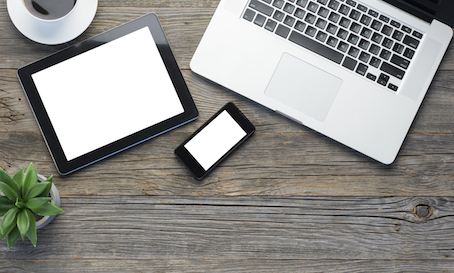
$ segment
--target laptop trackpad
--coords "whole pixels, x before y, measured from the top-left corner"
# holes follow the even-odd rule
[[[265,91],[266,95],[286,105],[319,121],[324,121],[335,98],[337,93],[341,86],[343,81],[340,79],[291,55],[284,53]]]

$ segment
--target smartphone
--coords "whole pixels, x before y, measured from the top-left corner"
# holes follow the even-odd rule
[[[255,130],[254,126],[232,102],[229,102],[204,124],[193,134],[178,147],[174,150],[176,155],[188,168],[198,180],[202,179],[241,144],[253,134]]]

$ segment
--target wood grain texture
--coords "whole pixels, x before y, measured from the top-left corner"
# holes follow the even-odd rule
[[[211,8],[139,8],[133,7],[121,8],[101,7],[100,5],[94,20],[90,26],[81,36],[70,42],[60,45],[51,46],[38,44],[25,38],[14,26],[11,22],[8,14],[6,8],[0,9],[0,27],[3,31],[0,41],[0,48],[9,54],[0,54],[0,68],[12,68],[16,69],[29,63],[69,46],[144,15],[152,12],[156,13],[163,27],[165,33],[179,64],[181,69],[188,69],[190,60],[215,10]]]
[[[224,272],[264,272],[262,273],[289,272],[324,273],[329,272],[345,273],[360,272],[381,273],[385,272],[390,273],[401,273],[405,272],[414,273],[425,273],[429,272],[438,273],[448,273],[453,271],[453,263],[449,261],[417,260],[406,261],[398,260],[318,260],[302,259],[294,260],[290,259],[282,260],[255,259],[241,260],[206,259],[197,260],[191,259],[180,259],[176,260],[172,259],[141,260],[123,259],[108,260],[94,259],[89,260],[85,259],[76,259],[74,260],[10,260],[3,263],[0,269],[0,273],[16,273],[41,272],[45,273],[78,272],[122,272],[126,273],[133,272],[169,272],[198,273],[202,271],[207,272],[219,273]]]
[[[453,196],[454,138],[452,121],[454,117],[454,90],[450,83],[450,72],[440,71],[434,81],[424,103],[395,163],[389,166],[378,163],[311,130],[218,86],[204,80],[190,71],[182,72],[201,113],[198,120],[97,164],[67,177],[58,177],[55,181],[63,195],[83,194],[98,195],[114,195],[128,183],[133,183],[135,187],[127,187],[123,194],[138,195],[142,194],[163,195],[301,195],[322,196],[326,195],[389,196],[412,196],[432,194],[436,196]],[[200,183],[196,182],[173,154],[174,149],[224,104],[233,100],[256,126],[257,130],[254,137],[216,170],[214,174]],[[13,69],[0,70],[4,90],[0,90],[0,119],[3,125],[0,129],[0,149],[3,155],[0,159],[0,166],[12,173],[33,161],[44,175],[57,174],[32,113],[18,82]],[[131,179],[126,179],[132,169],[136,175]]]
[[[28,40],[13,27],[6,9],[6,0],[0,1],[0,165],[11,174],[32,161],[42,175],[56,174],[54,180],[62,196],[62,208],[67,211],[38,233],[38,245],[35,249],[28,241],[18,241],[12,249],[7,250],[5,240],[0,241],[0,273],[21,272],[384,272],[454,272],[454,125],[454,45],[450,46],[413,124],[395,163],[385,166],[190,72],[189,62],[220,0],[124,0],[99,0],[99,8],[93,23],[80,37],[66,44],[55,46],[41,45]],[[58,176],[35,120],[16,76],[19,67],[150,12],[157,14],[200,113],[198,120],[66,177]],[[257,127],[256,134],[202,182],[195,181],[173,154],[173,150],[215,112],[228,101],[234,102]]]
[[[65,214],[60,215],[49,225],[38,233],[38,245],[35,249],[29,241],[19,242],[8,251],[4,245],[0,245],[0,259],[208,259],[253,259],[284,260],[288,259],[365,260],[427,260],[454,261],[454,227],[453,223],[454,205],[453,198],[442,198],[322,197],[318,198],[304,197],[285,198],[273,197],[202,197],[114,196],[96,197],[77,196],[62,198],[62,208],[66,210]],[[426,207],[428,212],[419,212],[415,209],[417,205]]]

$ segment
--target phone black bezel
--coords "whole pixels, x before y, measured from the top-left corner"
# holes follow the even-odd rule
[[[225,105],[208,120],[189,137],[175,149],[174,153],[187,167],[195,177],[196,179],[201,180],[234,151],[238,147],[255,132],[255,127],[244,115],[236,106],[234,103],[230,102]],[[209,169],[205,171],[203,167],[199,163],[184,146],[187,143],[206,127],[212,121],[224,111],[224,110],[228,112],[231,116],[237,123],[247,134],[239,141],[227,152],[212,165]]]

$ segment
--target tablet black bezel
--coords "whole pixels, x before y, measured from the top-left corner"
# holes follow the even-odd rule
[[[66,175],[105,158],[122,151],[191,121],[198,117],[198,111],[176,61],[157,17],[155,13],[151,13],[76,44],[18,69],[18,77],[35,116],[58,171],[61,175]],[[36,87],[31,76],[35,73],[107,43],[144,27],[148,27],[153,37],[166,68],[176,90],[181,103],[184,109],[183,113],[142,130],[90,152],[69,161],[67,160],[52,124]]]

